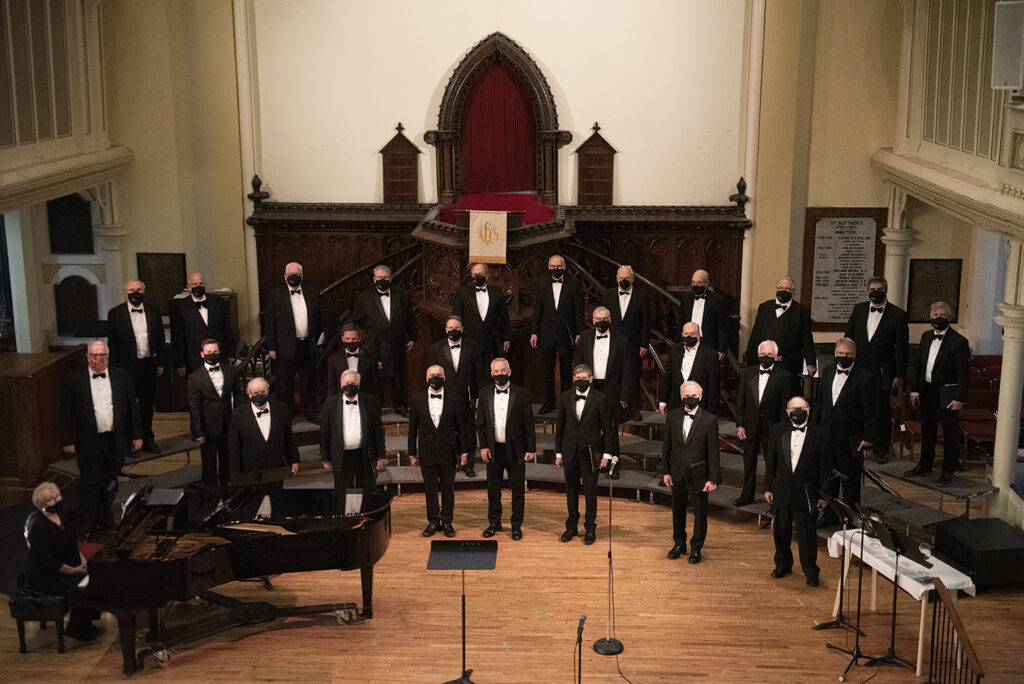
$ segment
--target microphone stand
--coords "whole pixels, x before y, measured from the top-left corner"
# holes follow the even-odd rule
[[[859,629],[847,621],[843,611],[843,606],[846,600],[845,587],[845,579],[847,568],[846,534],[852,510],[847,507],[836,497],[828,493],[823,485],[822,492],[826,497],[829,504],[836,512],[842,524],[842,540],[840,558],[839,596],[840,598],[835,619],[812,627],[813,630],[822,630],[838,628],[855,630],[863,636]],[[830,481],[837,478],[840,473],[834,473]]]
[[[576,649],[577,651],[577,684],[581,684],[582,680],[582,638],[584,625],[586,618],[586,614],[581,614],[578,628]]]
[[[865,664],[869,666],[874,665],[888,665],[915,669],[915,665],[898,656],[895,651],[895,639],[896,619],[897,597],[900,590],[899,581],[900,577],[899,564],[901,553],[901,543],[897,535],[893,533],[892,537],[895,556],[893,587],[891,626],[889,646],[885,655],[868,659]]]
[[[830,643],[826,643],[827,648],[848,654],[852,657],[843,672],[837,679],[841,682],[845,682],[849,670],[862,659],[866,661],[870,658],[862,653],[859,646],[859,641],[862,633],[860,629],[861,621],[862,595],[863,573],[864,564],[863,560],[864,538],[866,534],[867,519],[862,510],[859,514],[860,524],[860,561],[858,565],[858,589],[857,612],[855,634],[855,643],[853,649],[849,649]]]
[[[609,510],[608,525],[608,616],[606,624],[606,637],[594,642],[593,649],[598,655],[616,656],[624,651],[624,644],[613,636],[614,632],[614,577],[612,559],[612,518],[613,482],[610,476],[608,482],[609,486],[608,497]],[[614,462],[611,467],[614,468]]]

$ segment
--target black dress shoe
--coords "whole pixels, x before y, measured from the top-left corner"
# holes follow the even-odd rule
[[[875,459],[876,463],[881,464],[885,464],[889,462],[889,457],[888,453],[880,453],[876,452]]]
[[[583,540],[583,545],[589,545],[593,544],[596,540],[596,532],[593,530],[586,530]]]
[[[732,502],[732,506],[736,507],[740,507],[750,505],[753,503],[753,499],[745,499],[741,497],[736,499]]]
[[[430,522],[423,531],[422,534],[423,537],[431,537],[436,533],[439,528],[437,524]]]
[[[444,536],[449,537],[455,537],[455,530],[450,522],[442,522],[442,526],[441,526],[443,530]]]
[[[472,466],[467,466],[463,471],[466,476],[470,478],[476,478],[476,473]]]
[[[937,486],[942,487],[946,487],[950,485],[952,481],[952,476],[947,474],[942,474],[936,483]]]
[[[691,552],[688,557],[688,562],[691,564],[695,564],[700,563],[702,559],[701,552],[698,550]]]
[[[667,555],[667,558],[673,560],[679,559],[681,555],[685,553],[685,547],[678,545],[674,545]]]
[[[574,529],[570,530],[568,529],[563,532],[560,538],[560,542],[565,543],[570,542],[572,538],[578,536],[578,530]]]
[[[496,533],[502,531],[502,527],[499,523],[490,525],[483,531],[482,536],[485,538],[489,538],[493,537]]]
[[[522,540],[523,534],[520,528],[513,528],[511,532],[511,538],[513,541],[517,541]]]
[[[818,576],[809,576],[806,580],[806,584],[812,587],[818,587],[820,583]]]
[[[915,467],[911,469],[904,472],[904,476],[912,477],[917,476],[926,475],[930,473],[932,469],[924,469],[919,466],[915,466]]]
[[[775,568],[770,574],[771,577],[777,579],[784,577],[790,574],[791,570],[784,569],[780,568]]]
[[[159,446],[156,445],[154,441],[149,441],[143,443],[143,450],[151,454],[158,454],[163,453]]]

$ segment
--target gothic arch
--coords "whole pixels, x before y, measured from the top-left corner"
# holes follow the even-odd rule
[[[440,107],[437,130],[427,131],[424,137],[426,142],[437,148],[437,181],[440,203],[446,205],[456,202],[462,189],[459,176],[460,158],[460,144],[459,140],[466,101],[477,79],[494,63],[500,63],[518,78],[533,108],[537,137],[536,160],[536,188],[541,202],[550,205],[557,204],[557,149],[572,140],[571,132],[558,130],[557,110],[551,90],[541,69],[521,46],[503,33],[495,32],[478,42],[455,68],[445,88]]]

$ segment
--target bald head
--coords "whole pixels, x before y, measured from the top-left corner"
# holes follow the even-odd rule
[[[301,285],[303,278],[303,270],[301,264],[294,262],[290,262],[285,266],[284,279],[290,288],[297,288]]]
[[[702,269],[698,269],[692,274],[691,281],[691,286],[696,286],[707,287],[709,284],[709,275],[707,271]]]
[[[108,367],[109,357],[109,350],[107,344],[102,341],[92,341],[87,348],[87,362],[90,369],[93,373],[105,373]]]
[[[250,380],[246,387],[246,395],[255,406],[262,407],[268,403],[269,397],[269,384],[264,378],[258,377]]]

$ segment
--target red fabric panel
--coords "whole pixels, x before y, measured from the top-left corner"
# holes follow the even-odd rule
[[[493,64],[479,76],[467,101],[462,119],[460,169],[462,193],[536,190],[536,144],[535,117],[530,103],[517,78],[502,65]]]
[[[525,192],[523,193],[503,193],[463,194],[457,203],[443,208],[439,215],[439,220],[451,224],[455,223],[455,210],[524,211],[524,225],[543,223],[549,221],[554,217],[551,207],[539,203],[536,192]]]

